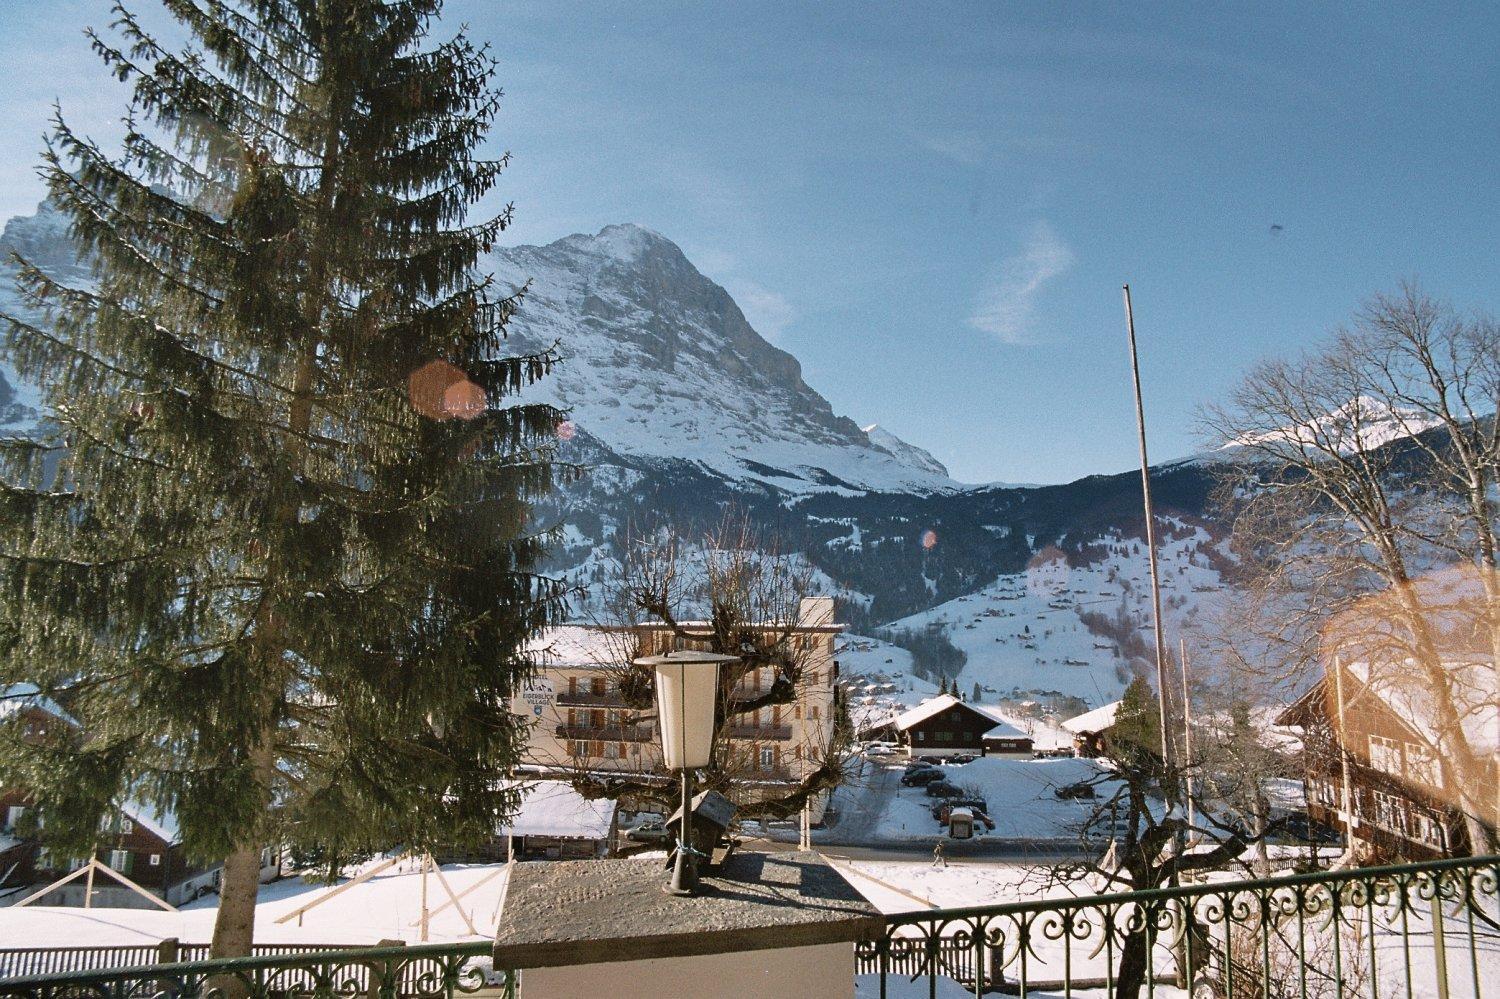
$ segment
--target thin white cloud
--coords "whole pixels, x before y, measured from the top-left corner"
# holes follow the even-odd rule
[[[1032,226],[1018,252],[1005,258],[996,265],[977,296],[968,321],[973,328],[992,334],[1006,344],[1023,345],[1035,342],[1033,323],[1036,295],[1046,283],[1070,269],[1075,259],[1072,251],[1044,219]]]
[[[732,278],[723,282],[725,286],[753,328],[769,341],[775,342],[797,317],[795,309],[783,295],[747,279]]]

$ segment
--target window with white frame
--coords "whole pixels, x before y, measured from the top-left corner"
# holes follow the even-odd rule
[[[1443,849],[1445,845],[1442,826],[1438,817],[1426,809],[1416,808],[1410,812],[1410,838],[1436,849]]]
[[[1400,797],[1379,791],[1373,792],[1374,808],[1373,820],[1376,825],[1404,836],[1408,833],[1406,801]]]
[[[133,833],[134,827],[133,821],[127,818],[122,818],[120,824],[120,832],[127,835]]]
[[[1405,747],[1407,776],[1414,782],[1435,788],[1442,788],[1441,772],[1435,755],[1428,747],[1415,743],[1406,743]]]
[[[1403,775],[1402,743],[1382,736],[1369,735],[1369,761],[1372,768],[1397,776]]]
[[[161,854],[149,854],[149,866],[156,867],[161,865]]]
[[[759,756],[760,768],[764,771],[769,771],[775,768],[775,752],[774,748],[767,747],[759,749]]]

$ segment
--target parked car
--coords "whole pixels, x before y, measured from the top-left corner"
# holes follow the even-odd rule
[[[919,770],[932,770],[936,771],[941,768],[933,764],[919,761],[913,761],[906,764],[905,768],[907,772],[913,772]]]
[[[664,822],[660,820],[652,820],[643,823],[627,832],[626,838],[632,842],[645,843],[656,843],[666,841],[667,833]]]
[[[952,798],[959,798],[968,795],[965,790],[945,780],[939,779],[926,784],[926,794],[931,797]]]
[[[978,813],[987,813],[988,809],[987,801],[983,798],[970,796],[959,798],[942,800],[931,806],[930,812],[935,820],[946,823],[951,810],[956,807],[968,807]]]
[[[894,749],[886,745],[878,743],[868,745],[864,752],[867,757],[888,757],[895,754]]]
[[[951,764],[966,764],[975,761],[979,757],[974,754],[965,753],[963,754],[958,754],[948,758],[947,762]]]
[[[940,765],[948,761],[943,757],[937,756],[922,756],[917,758],[917,762],[927,763],[933,765]]]
[[[1056,788],[1054,794],[1060,799],[1068,800],[1089,799],[1097,798],[1097,793],[1094,787],[1089,782],[1078,782]]]
[[[940,770],[934,769],[921,769],[914,771],[910,771],[903,775],[901,782],[904,786],[913,787],[922,786],[943,780],[943,774]]]

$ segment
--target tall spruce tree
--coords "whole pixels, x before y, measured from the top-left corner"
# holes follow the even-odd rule
[[[0,446],[0,692],[33,692],[61,704],[78,724],[71,739],[27,742],[12,728],[0,740],[0,784],[17,781],[32,791],[49,840],[75,854],[91,850],[101,817],[125,797],[176,811],[191,855],[225,864],[213,955],[249,953],[261,847],[283,841],[335,852],[447,844],[486,835],[517,802],[499,778],[524,746],[524,728],[506,711],[529,637],[559,614],[561,589],[533,571],[545,539],[529,532],[528,502],[550,486],[556,411],[516,397],[552,363],[551,355],[506,356],[503,329],[518,300],[473,271],[510,213],[470,223],[469,208],[494,185],[506,159],[480,155],[499,102],[492,55],[462,35],[429,43],[441,0],[161,0],[190,40],[179,52],[162,45],[122,6],[108,35],[89,32],[94,49],[131,92],[122,153],[109,155],[57,115],[46,144],[43,175],[94,278],[70,285],[17,258],[24,310],[6,318],[9,359],[50,397],[43,434]]]

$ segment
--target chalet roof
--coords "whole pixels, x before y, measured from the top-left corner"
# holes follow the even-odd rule
[[[180,824],[175,813],[144,802],[132,796],[120,805],[121,813],[169,845],[178,844],[181,840]]]
[[[1062,722],[1062,728],[1075,734],[1096,733],[1109,728],[1113,725],[1122,702],[1117,700]]]
[[[627,636],[615,630],[583,625],[563,625],[547,629],[532,638],[523,649],[544,667],[601,667],[619,663],[629,652]]]
[[[1497,678],[1495,666],[1490,659],[1476,657],[1470,661],[1450,661],[1445,663],[1453,692],[1454,705],[1460,716],[1460,725],[1472,749],[1479,754],[1490,754],[1500,750],[1500,702],[1497,698]],[[1417,677],[1414,670],[1377,671],[1372,678],[1370,666],[1367,662],[1345,663],[1348,673],[1363,685],[1363,690],[1377,697],[1408,726],[1434,746],[1440,745],[1439,730],[1435,723],[1434,699],[1427,684]],[[1346,699],[1352,694],[1345,690]]]
[[[501,835],[538,836],[591,839],[604,839],[609,836],[618,802],[606,799],[593,800],[585,798],[568,781],[531,781],[523,785],[524,795],[520,808],[510,822],[501,824],[498,831]]]
[[[55,701],[42,695],[36,685],[28,683],[17,683],[9,686],[0,691],[0,720],[7,719],[27,708],[35,708],[75,726],[77,722],[64,708]]]
[[[896,715],[890,722],[897,730],[904,731],[953,707],[959,707],[985,720],[994,721],[994,717],[987,712],[973,705],[964,702],[949,694],[943,694],[929,699],[916,706]]]

